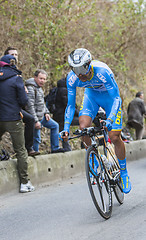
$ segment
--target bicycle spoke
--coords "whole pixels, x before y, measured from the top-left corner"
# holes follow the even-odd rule
[[[103,212],[106,212],[106,206],[103,196],[102,188],[99,183],[98,186],[100,194],[101,202],[102,202]]]
[[[86,174],[89,188],[94,204],[100,215],[106,219],[107,219],[111,216],[112,208],[112,196],[109,181],[105,171],[103,168],[102,164],[98,155],[92,145],[91,147],[89,147],[87,151],[86,166]]]

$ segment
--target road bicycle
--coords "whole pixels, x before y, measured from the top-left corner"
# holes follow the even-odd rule
[[[105,219],[110,219],[112,212],[113,201],[112,196],[113,191],[118,202],[122,204],[124,200],[124,194],[122,190],[120,174],[120,169],[117,158],[115,154],[113,146],[107,140],[107,134],[104,128],[105,121],[99,121],[99,125],[95,127],[89,127],[82,130],[77,129],[73,134],[77,136],[70,137],[69,139],[78,138],[84,136],[89,136],[91,140],[91,145],[87,149],[85,159],[85,164],[86,176],[90,193],[95,206],[100,215]]]

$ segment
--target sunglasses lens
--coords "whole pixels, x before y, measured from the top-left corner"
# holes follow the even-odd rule
[[[89,66],[85,65],[87,66],[73,67],[72,69],[76,75],[81,75],[79,74],[83,75],[86,75],[89,71]]]

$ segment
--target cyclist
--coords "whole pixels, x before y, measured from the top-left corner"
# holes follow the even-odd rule
[[[86,49],[80,48],[71,52],[68,58],[68,62],[71,68],[71,70],[68,75],[67,78],[68,98],[68,102],[65,113],[65,119],[64,128],[65,136],[63,137],[64,141],[68,141],[69,130],[74,114],[75,110],[76,94],[76,87],[81,87],[85,88],[85,90],[82,104],[80,109],[79,118],[80,129],[86,128],[91,126],[94,119],[100,107],[101,107],[105,110],[107,118],[106,123],[106,127],[109,133],[110,138],[115,147],[115,152],[117,156],[119,163],[120,167],[121,177],[123,192],[126,193],[130,192],[131,188],[131,185],[126,166],[125,147],[124,143],[121,139],[122,119],[121,100],[118,87],[116,82],[114,78],[114,75],[110,68],[104,63],[96,60],[92,61],[92,57],[90,52]],[[90,145],[90,140],[87,136],[82,140],[86,143],[86,147]]]

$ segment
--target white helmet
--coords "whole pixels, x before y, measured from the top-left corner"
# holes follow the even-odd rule
[[[68,57],[68,62],[71,68],[75,73],[77,75],[81,74],[84,75],[88,73],[90,69],[90,66],[89,66],[92,59],[91,53],[86,49],[82,48],[78,48],[80,49],[75,49],[77,50],[72,51]]]

